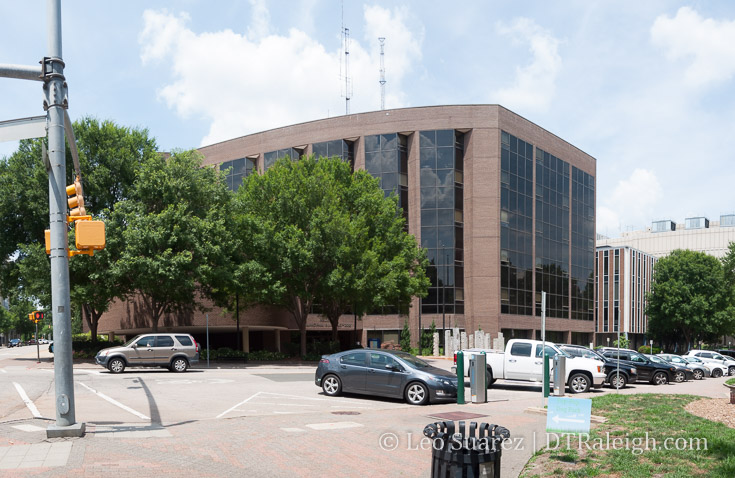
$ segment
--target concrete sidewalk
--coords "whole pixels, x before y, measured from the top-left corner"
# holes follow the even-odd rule
[[[488,415],[474,420],[499,424],[510,429],[512,438],[502,456],[502,474],[507,477],[517,477],[534,451],[544,445],[545,417],[521,412],[530,404],[526,399],[465,406],[450,405],[374,411],[357,415],[323,415],[277,415],[163,424],[87,423],[87,434],[84,438],[46,439],[45,429],[52,421],[36,419],[0,423],[0,473],[4,476],[93,476],[138,477],[142,475],[185,476],[194,472],[197,476],[309,477],[390,476],[423,477],[429,475],[431,463],[431,446],[422,434],[424,426],[437,420],[425,415],[458,411]]]

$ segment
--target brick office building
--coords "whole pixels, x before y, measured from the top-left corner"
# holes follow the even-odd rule
[[[588,343],[593,339],[595,204],[596,160],[560,138],[497,104],[411,108],[361,113],[304,123],[244,136],[201,148],[205,164],[228,169],[228,186],[235,191],[246,175],[269,168],[279,157],[339,156],[379,178],[386,193],[395,191],[408,222],[408,228],[426,251],[431,264],[428,274],[432,284],[426,299],[415,299],[407,317],[388,309],[359,319],[344,315],[339,325],[343,343],[347,344],[356,337],[364,343],[373,338],[396,341],[406,319],[416,339],[419,323],[428,328],[433,321],[440,330],[443,326],[496,333],[502,330],[507,337],[530,337],[540,335],[540,291],[547,291],[547,327],[549,340]],[[282,310],[260,307],[241,313],[240,324],[245,348],[276,348],[296,330],[294,322]],[[144,331],[143,322],[135,319],[136,303],[116,303],[100,322],[100,331],[127,335]],[[200,335],[204,326],[204,315],[197,313],[188,318],[164,317],[161,329],[174,328]],[[233,318],[216,310],[209,313],[210,329],[223,336],[234,336],[235,324]],[[331,328],[327,319],[312,314],[306,326],[311,340],[328,339]]]

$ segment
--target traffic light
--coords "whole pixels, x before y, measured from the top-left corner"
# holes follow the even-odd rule
[[[75,242],[78,250],[101,250],[105,248],[105,225],[103,221],[88,221],[77,221],[75,227]]]
[[[35,311],[28,314],[30,322],[38,323],[42,321],[44,316],[43,312],[37,311]]]
[[[79,177],[77,177],[72,185],[67,186],[66,191],[67,196],[69,196],[68,205],[70,210],[69,215],[73,217],[86,215],[86,211],[84,205],[84,201],[81,182]]]

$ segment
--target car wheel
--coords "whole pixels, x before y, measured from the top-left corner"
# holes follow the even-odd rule
[[[714,368],[712,372],[712,377],[717,378],[722,377],[723,373],[721,369],[717,368]]]
[[[172,360],[171,364],[169,369],[173,372],[179,373],[187,371],[189,365],[187,360],[181,357],[177,357]]]
[[[658,385],[664,385],[668,383],[668,379],[665,372],[658,372],[656,373],[655,373],[652,379],[653,384]]]
[[[405,396],[406,400],[409,404],[416,405],[423,405],[427,403],[429,398],[429,394],[428,390],[426,386],[419,382],[412,382],[407,388],[405,392]]]
[[[685,373],[681,371],[679,371],[675,373],[674,380],[678,383],[684,382],[686,378]]]
[[[492,372],[489,368],[487,371],[486,369],[486,387],[491,389],[492,385],[497,381],[493,378]]]
[[[700,369],[697,369],[693,370],[693,378],[696,380],[700,380],[704,378],[704,372]]]
[[[627,379],[625,375],[616,373],[610,375],[610,379],[609,382],[612,388],[618,389],[622,389],[626,387],[627,383]]]
[[[336,396],[340,394],[341,390],[341,380],[335,375],[327,375],[323,380],[322,384],[322,388],[325,394],[329,396]]]
[[[111,372],[116,374],[119,373],[123,372],[125,368],[125,361],[119,358],[114,358],[108,363],[108,368]]]
[[[591,385],[590,380],[586,375],[581,373],[578,373],[571,376],[569,380],[569,387],[572,393],[576,394],[580,393],[584,393],[589,391]]]
[[[729,375],[731,376],[735,376],[735,366],[731,366],[730,368],[729,366]]]

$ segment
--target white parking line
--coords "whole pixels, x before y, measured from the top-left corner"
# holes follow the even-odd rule
[[[334,422],[330,423],[324,423],[308,424],[304,426],[316,430],[326,430],[345,429],[350,428],[363,427],[364,425],[359,423],[353,422]]]
[[[20,384],[13,382],[14,385],[21,398],[24,402],[27,407],[35,418],[41,418],[41,415],[37,408],[33,402],[28,396]]]
[[[84,387],[101,398],[116,406],[137,416],[142,419],[149,420],[151,418],[139,412],[138,412],[127,406],[109,397],[104,394],[93,389],[84,383],[78,382],[78,384]]]
[[[220,418],[238,407],[248,402],[252,399],[256,397],[262,393],[258,392],[243,401],[239,403],[227,410],[216,416],[216,418]]]
[[[6,373],[8,372],[4,369],[0,369],[0,372],[5,373]]]

